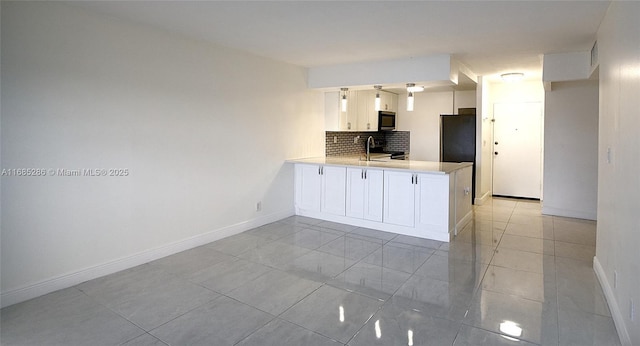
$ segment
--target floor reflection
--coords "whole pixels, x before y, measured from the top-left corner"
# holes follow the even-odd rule
[[[343,345],[618,345],[619,341],[604,295],[592,269],[592,259],[595,254],[595,222],[542,215],[539,202],[495,198],[480,206],[474,206],[474,217],[451,242],[445,243],[296,216],[291,217],[194,249],[22,303],[2,309],[2,345],[47,344],[81,345],[90,344],[130,344]]]

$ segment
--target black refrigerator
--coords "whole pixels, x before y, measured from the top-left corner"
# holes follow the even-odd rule
[[[446,115],[440,116],[440,160],[443,162],[473,162],[472,177],[472,204],[475,199],[476,171],[475,173],[476,161],[476,114],[466,114]]]

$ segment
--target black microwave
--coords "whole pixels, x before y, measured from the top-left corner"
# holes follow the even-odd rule
[[[395,112],[383,111],[379,111],[378,118],[378,130],[381,131],[394,131],[396,128],[396,114]]]

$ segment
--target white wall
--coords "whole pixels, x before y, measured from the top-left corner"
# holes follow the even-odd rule
[[[491,82],[490,91],[490,101],[492,105],[496,103],[515,103],[544,102],[544,88],[541,81],[523,81],[519,82]],[[490,107],[491,117],[493,119],[493,107]]]
[[[455,91],[454,108],[453,106],[454,114],[457,114],[459,108],[476,108],[476,90],[466,90],[464,91]]]
[[[1,272],[3,306],[20,300],[228,235],[293,213],[293,172],[284,159],[324,154],[323,93],[308,91],[305,69],[112,19],[88,14],[82,10],[55,2],[2,2],[2,168],[128,168],[128,177],[2,177]],[[262,201],[263,211],[255,212],[257,201]]]
[[[555,53],[553,54],[544,54],[543,59],[543,81],[547,82],[568,81],[585,80],[589,78],[591,70],[591,51],[585,51],[583,52]]]
[[[601,282],[622,342],[631,345],[640,345],[640,253],[637,248],[640,243],[640,180],[639,176],[640,162],[640,44],[640,33],[638,22],[640,15],[640,2],[613,1],[598,31],[600,92],[599,97],[599,139],[597,241],[594,267]],[[635,301],[636,310],[635,321],[630,320],[630,301]],[[617,271],[618,283],[614,288],[614,271]],[[611,160],[607,160],[609,149]]]
[[[587,80],[573,82],[560,82],[552,84],[552,90],[545,93],[544,145],[545,149],[544,188],[545,194],[543,210],[544,214],[596,220],[597,205],[598,138],[598,80]]]
[[[493,173],[492,169],[493,149],[493,126],[491,120],[493,112],[493,105],[490,100],[491,90],[491,85],[487,79],[483,77],[479,77],[477,95],[477,129],[477,156],[476,158],[478,166],[476,173],[476,204],[481,204],[492,194],[492,177]]]
[[[403,131],[410,131],[410,158],[413,160],[440,161],[440,114],[453,114],[453,94],[450,90],[444,92],[429,92],[415,93],[414,107],[414,111],[410,112],[406,111],[406,94],[400,94],[398,98],[398,122],[397,129]]]

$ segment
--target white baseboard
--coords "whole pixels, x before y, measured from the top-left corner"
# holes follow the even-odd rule
[[[630,336],[626,328],[623,315],[619,307],[611,286],[608,281],[605,273],[597,257],[594,257],[593,265],[596,276],[602,288],[614,322],[617,331],[622,345],[626,345],[630,346],[632,345]]]
[[[597,220],[597,212],[586,212],[571,210],[560,208],[550,206],[543,204],[542,210],[542,214],[547,215],[559,216],[573,218],[592,220]]]
[[[456,236],[473,218],[473,213],[474,212],[470,211],[456,224],[455,233]]]
[[[477,205],[483,205],[491,196],[491,191],[487,191],[484,195],[478,198],[477,196],[474,200],[474,204]]]
[[[1,293],[0,298],[0,307],[5,307],[34,298],[62,289],[74,286],[80,283],[127,269],[164,257],[193,248],[273,222],[294,215],[294,209],[274,213],[227,226],[153,249],[146,250],[133,255],[121,258],[74,272],[62,275]]]

